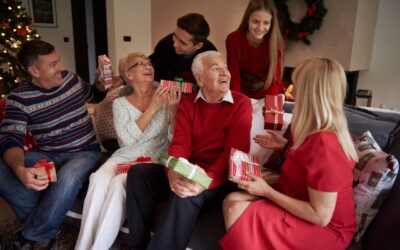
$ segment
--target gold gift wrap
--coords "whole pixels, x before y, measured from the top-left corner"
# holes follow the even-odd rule
[[[57,180],[56,170],[55,166],[53,162],[49,162],[46,160],[39,160],[34,166],[35,169],[36,167],[36,178],[40,180],[44,180],[48,179],[50,183],[51,182],[56,182]]]

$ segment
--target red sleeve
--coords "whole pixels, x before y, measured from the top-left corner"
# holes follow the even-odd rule
[[[193,119],[191,119],[191,114],[193,103],[191,96],[186,96],[180,102],[176,116],[176,121],[175,132],[169,148],[169,155],[176,157],[181,157],[186,159],[190,159],[191,149],[191,133],[192,123]]]
[[[239,59],[237,41],[236,41],[234,36],[232,35],[235,33],[230,33],[226,39],[226,40],[227,61],[229,72],[230,70],[231,76],[230,89],[233,90],[240,92],[241,90],[240,85],[241,79],[240,70]]]
[[[249,152],[250,146],[250,133],[252,117],[252,109],[250,101],[247,97],[243,96],[240,102],[235,101],[234,105],[238,105],[232,118],[229,122],[230,124],[227,134],[225,138],[224,147],[224,152],[214,164],[205,171],[213,180],[210,186],[210,189],[219,186],[224,183],[227,179],[228,173],[229,159],[231,148],[235,148],[245,152]]]
[[[301,165],[305,167],[306,171],[306,177],[308,186],[316,190],[328,192],[337,192],[352,185],[352,173],[354,162],[348,159],[342,150],[335,134],[330,132],[320,132],[309,136],[296,152],[296,157]]]

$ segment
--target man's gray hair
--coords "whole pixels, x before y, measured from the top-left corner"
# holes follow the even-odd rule
[[[223,57],[222,53],[217,51],[209,50],[211,51],[206,51],[198,54],[194,59],[191,68],[194,75],[202,73],[204,69],[203,62],[204,58],[209,57],[214,57],[218,56]]]

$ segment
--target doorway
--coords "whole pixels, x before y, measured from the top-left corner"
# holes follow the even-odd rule
[[[72,17],[73,25],[74,45],[76,73],[86,81],[92,83],[94,82],[95,71],[97,67],[97,55],[108,54],[107,32],[106,9],[106,0],[71,0]]]

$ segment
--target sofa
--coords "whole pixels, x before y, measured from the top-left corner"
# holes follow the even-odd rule
[[[400,113],[379,109],[367,109],[350,106],[345,106],[345,111],[348,122],[350,132],[355,137],[360,136],[367,130],[371,131],[378,144],[384,151],[393,155],[400,161]],[[400,228],[400,216],[397,215],[400,208],[400,181],[398,177],[393,187],[385,200],[381,206],[379,212],[370,225],[360,241],[352,243],[348,249],[397,249],[400,245],[400,237],[396,237],[397,229]],[[216,202],[205,207],[199,217],[190,241],[188,248],[193,249],[205,249],[209,250],[216,249],[220,249],[218,240],[224,235],[225,231],[221,207],[221,203]],[[78,229],[79,227],[83,203],[87,188],[87,183],[81,190],[73,206],[68,213],[64,223],[75,225]],[[118,146],[115,139],[107,137],[99,138],[102,143],[102,147],[108,152],[104,153],[106,159]],[[260,132],[260,125],[255,125],[255,121],[261,122],[260,109],[261,102],[253,101],[253,121],[252,134]],[[128,229],[125,222],[117,239],[120,243],[126,243],[128,238]],[[284,107],[285,113],[290,114],[293,108],[293,103],[285,103]],[[162,215],[164,204],[161,204],[157,212],[155,221]],[[91,113],[94,119],[102,114],[92,110]],[[112,102],[108,100],[100,106],[103,110],[105,106],[109,106]]]
[[[384,151],[393,155],[399,160],[400,158],[400,113],[390,111],[381,109],[367,109],[350,106],[345,106],[345,112],[348,122],[349,130],[354,137],[361,136],[366,130],[370,131],[379,145]],[[397,179],[387,198],[382,205],[377,215],[370,225],[360,241],[352,243],[348,249],[397,249],[400,244],[400,238],[394,236],[400,226],[400,216],[396,216],[400,208],[400,180]],[[216,202],[205,207],[199,217],[191,239],[188,248],[193,249],[205,249],[209,250],[216,249],[220,249],[218,240],[224,235],[225,231],[221,208],[221,204]],[[85,192],[85,186],[80,193],[73,207],[68,214],[66,223],[79,223]],[[262,101],[258,101],[252,100],[253,108],[253,114],[252,135],[261,132],[262,115],[261,111]],[[108,138],[102,141],[102,146],[110,153],[115,149],[116,143],[113,139]],[[128,230],[125,224],[121,229],[117,240],[126,244]],[[284,108],[286,114],[291,114],[293,107],[293,103],[286,102]],[[155,221],[162,215],[164,204],[161,204],[158,210]],[[285,121],[284,130],[290,122],[291,116],[285,116]],[[252,145],[251,150],[257,151],[257,148]],[[273,152],[262,152],[269,156]]]

